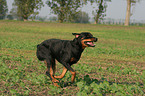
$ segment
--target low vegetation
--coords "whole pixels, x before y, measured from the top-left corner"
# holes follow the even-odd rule
[[[119,26],[101,25],[85,24],[68,24],[52,23],[32,22],[10,21],[0,21],[0,68],[0,95],[53,95],[60,96],[58,95],[67,96],[71,95],[84,96],[104,96],[108,95],[115,96],[113,95],[126,96],[143,96],[145,93],[145,46],[145,27],[139,27],[133,26],[129,27]],[[59,84],[62,88],[56,88],[51,82],[49,78],[45,75],[46,67],[44,63],[39,61],[36,57],[36,45],[47,39],[54,38],[65,39],[70,40],[74,38],[71,34],[73,32],[81,32],[84,31],[88,31],[95,35],[94,36],[99,38],[95,48],[86,48],[79,62],[73,66],[77,73],[76,79],[74,84],[70,84],[71,76],[70,72],[68,72],[63,79],[61,79]],[[62,73],[63,66],[57,62],[57,69],[56,76]]]

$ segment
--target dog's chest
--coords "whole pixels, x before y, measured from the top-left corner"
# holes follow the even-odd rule
[[[80,60],[78,58],[72,57],[71,56],[70,63],[72,64],[76,63]]]
[[[81,56],[82,51],[75,51],[71,53],[71,57],[69,61],[70,61],[71,64],[77,63],[79,60]]]

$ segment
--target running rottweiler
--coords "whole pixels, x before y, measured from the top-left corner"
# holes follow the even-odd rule
[[[76,73],[71,66],[73,64],[77,63],[79,60],[83,51],[86,47],[95,47],[95,44],[92,42],[97,42],[97,38],[92,35],[91,33],[87,32],[83,32],[81,33],[71,33],[76,36],[75,37],[73,40],[67,40],[53,39],[49,39],[42,42],[41,44],[37,45],[37,58],[41,61],[45,61],[43,62],[47,65],[47,69],[46,73],[50,78],[54,84],[55,86],[59,87],[57,83],[60,82],[55,78],[63,78],[65,74],[67,71],[68,70],[70,71],[72,75],[71,81],[73,84],[76,74]],[[59,76],[54,76],[56,67],[55,59],[59,62],[64,66],[62,74]]]

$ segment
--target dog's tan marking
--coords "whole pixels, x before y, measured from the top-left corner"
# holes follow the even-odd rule
[[[59,78],[60,79],[64,77],[67,71],[68,70],[64,67],[61,75],[59,76],[54,76],[55,78]]]

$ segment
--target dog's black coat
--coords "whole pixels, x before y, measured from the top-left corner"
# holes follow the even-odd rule
[[[80,45],[76,43],[78,43],[76,39],[75,39],[72,41],[66,40],[54,39],[51,39],[47,40],[43,42],[39,45],[37,45],[37,56],[39,60],[44,61],[46,58],[46,60],[52,58],[56,59],[56,60],[62,64],[68,63],[69,64],[73,64],[77,62],[80,58],[81,54],[83,51],[83,50]],[[75,61],[74,62],[70,62],[71,57],[75,57]]]
[[[48,69],[47,73],[50,78],[51,79],[52,79],[49,73],[50,70],[49,69],[50,66],[49,65],[55,66],[55,59],[62,64],[66,68],[70,71],[74,72],[74,71],[71,67],[71,65],[77,63],[78,59],[79,60],[82,53],[85,47],[92,47],[96,46],[92,44],[92,45],[87,44],[86,42],[96,42],[97,40],[97,38],[93,37],[93,35],[91,33],[87,32],[84,32],[80,33],[71,33],[77,37],[72,40],[67,40],[53,39],[49,39],[42,42],[41,44],[37,45],[37,58],[42,61],[46,60],[46,61],[48,65]],[[84,40],[84,44],[82,44],[82,40]]]

